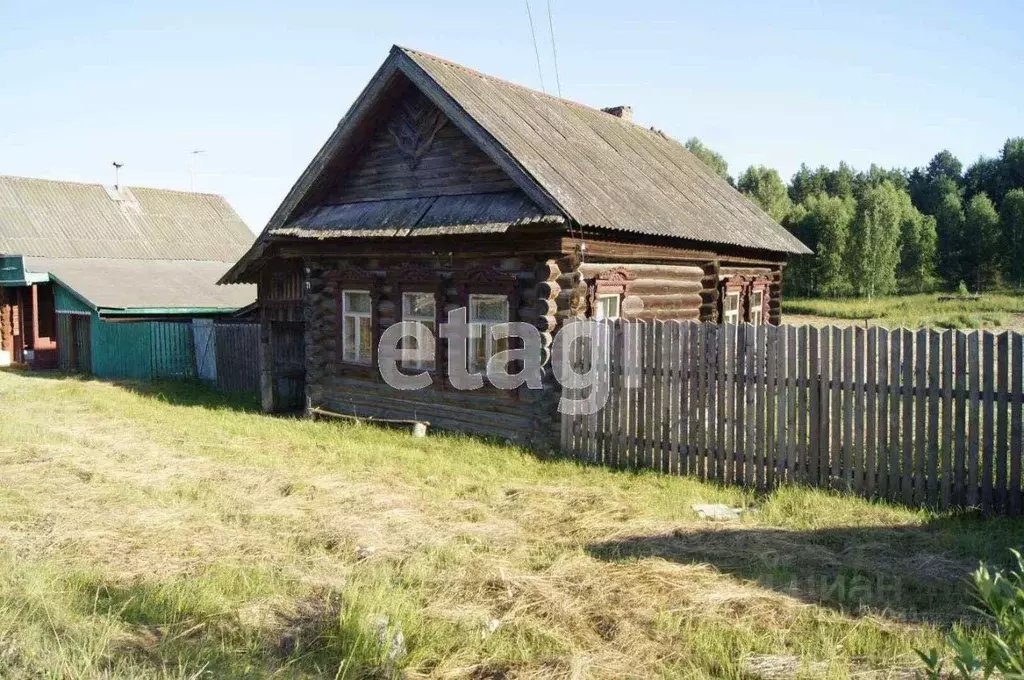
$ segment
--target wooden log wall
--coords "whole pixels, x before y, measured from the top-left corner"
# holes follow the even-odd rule
[[[557,412],[558,396],[549,367],[546,371],[544,390],[501,391],[489,385],[474,391],[459,391],[443,381],[443,360],[434,385],[423,390],[401,391],[391,388],[380,376],[377,367],[347,364],[340,361],[338,305],[339,290],[347,287],[365,289],[368,283],[343,284],[330,281],[332,272],[357,271],[375,276],[372,293],[376,299],[377,337],[400,319],[402,284],[393,274],[410,266],[408,262],[382,258],[353,258],[345,260],[308,261],[308,287],[304,302],[306,329],[306,392],[308,405],[344,414],[370,418],[418,419],[430,422],[434,428],[492,436],[533,447],[546,448],[557,443],[559,420]],[[541,331],[546,356],[550,355],[552,332],[558,325],[561,270],[556,259],[538,266],[529,258],[473,258],[452,263],[422,262],[422,266],[436,272],[442,315],[465,304],[459,273],[487,266],[514,276],[518,302],[513,319],[531,322]]]
[[[707,275],[705,266],[669,264],[633,264],[621,263],[586,263],[579,265],[578,270],[586,286],[597,286],[600,293],[601,276],[609,272],[622,271],[633,277],[625,283],[621,306],[622,318],[632,320],[699,320],[708,312],[707,304],[713,304],[716,284]]]

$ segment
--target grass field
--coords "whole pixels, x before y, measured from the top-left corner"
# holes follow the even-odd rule
[[[677,478],[585,468],[470,439],[442,436],[419,439],[374,427],[276,419],[192,385],[131,386],[0,371],[0,678],[21,678],[645,678],[910,677],[917,664],[912,648],[937,646],[952,626],[975,630],[965,578],[980,558],[1005,563],[1006,547],[1022,543],[1024,523],[929,514],[794,488],[763,497]],[[738,523],[702,522],[690,508],[696,502],[721,502],[757,508]]]
[[[835,325],[865,324],[893,327],[918,328],[922,327],[972,329],[977,328],[1024,330],[1024,295],[1005,293],[983,294],[977,301],[955,300],[939,301],[940,294],[908,295],[874,299],[784,299],[783,307],[785,324]]]

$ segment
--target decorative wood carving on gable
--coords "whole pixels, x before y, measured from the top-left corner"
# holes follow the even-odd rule
[[[414,169],[431,146],[436,135],[447,123],[447,119],[442,112],[424,97],[402,99],[397,105],[396,110],[386,125],[398,148],[405,158],[409,168]]]

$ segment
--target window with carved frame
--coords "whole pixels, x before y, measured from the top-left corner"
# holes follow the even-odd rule
[[[748,281],[743,276],[736,276],[723,279],[719,289],[719,317],[721,324],[741,324],[747,320],[747,307]]]
[[[328,273],[327,277],[334,287],[337,299],[336,329],[338,338],[338,358],[341,364],[364,367],[376,366],[379,318],[380,281],[373,272],[349,266]]]
[[[431,334],[434,341],[434,351],[428,355],[419,355],[414,360],[402,362],[403,368],[433,371],[437,370],[443,358],[441,351],[441,344],[437,335],[443,304],[440,272],[424,265],[414,265],[405,269],[396,271],[388,275],[392,278],[399,321],[414,321],[422,325],[416,336],[405,337],[401,340],[400,349],[418,349],[427,345],[426,334]]]
[[[342,294],[342,324],[343,328],[342,345],[343,361],[368,365],[373,363],[373,355],[374,335],[372,326],[373,318],[372,309],[373,305],[370,292],[366,290],[343,289]]]
[[[470,327],[468,370],[474,372],[484,371],[489,360],[494,354],[514,347],[510,341],[515,343],[515,339],[493,337],[491,330],[496,325],[516,320],[519,298],[519,294],[514,274],[494,268],[482,267],[454,274],[454,278],[458,281],[461,301],[467,309],[467,317]],[[518,370],[517,366],[510,366],[506,368],[510,373]]]
[[[752,287],[748,296],[749,304],[749,322],[755,325],[761,325],[763,322],[763,302],[764,294],[763,289],[756,287]]]
[[[727,289],[723,298],[722,305],[722,323],[729,324],[738,324],[740,320],[740,300],[741,294],[739,290],[729,290]]]
[[[596,320],[606,319],[611,320],[621,318],[622,314],[622,303],[636,277],[634,272],[622,267],[618,267],[601,272],[588,282],[588,297],[589,317]]]

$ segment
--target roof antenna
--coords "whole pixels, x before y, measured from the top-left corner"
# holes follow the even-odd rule
[[[189,178],[190,176],[190,193],[195,191],[194,183],[195,175],[195,165],[196,157],[200,154],[204,154],[206,149],[195,149],[190,152]]]
[[[119,170],[125,165],[114,160],[112,164],[115,169],[115,183],[114,188],[119,191]]]

